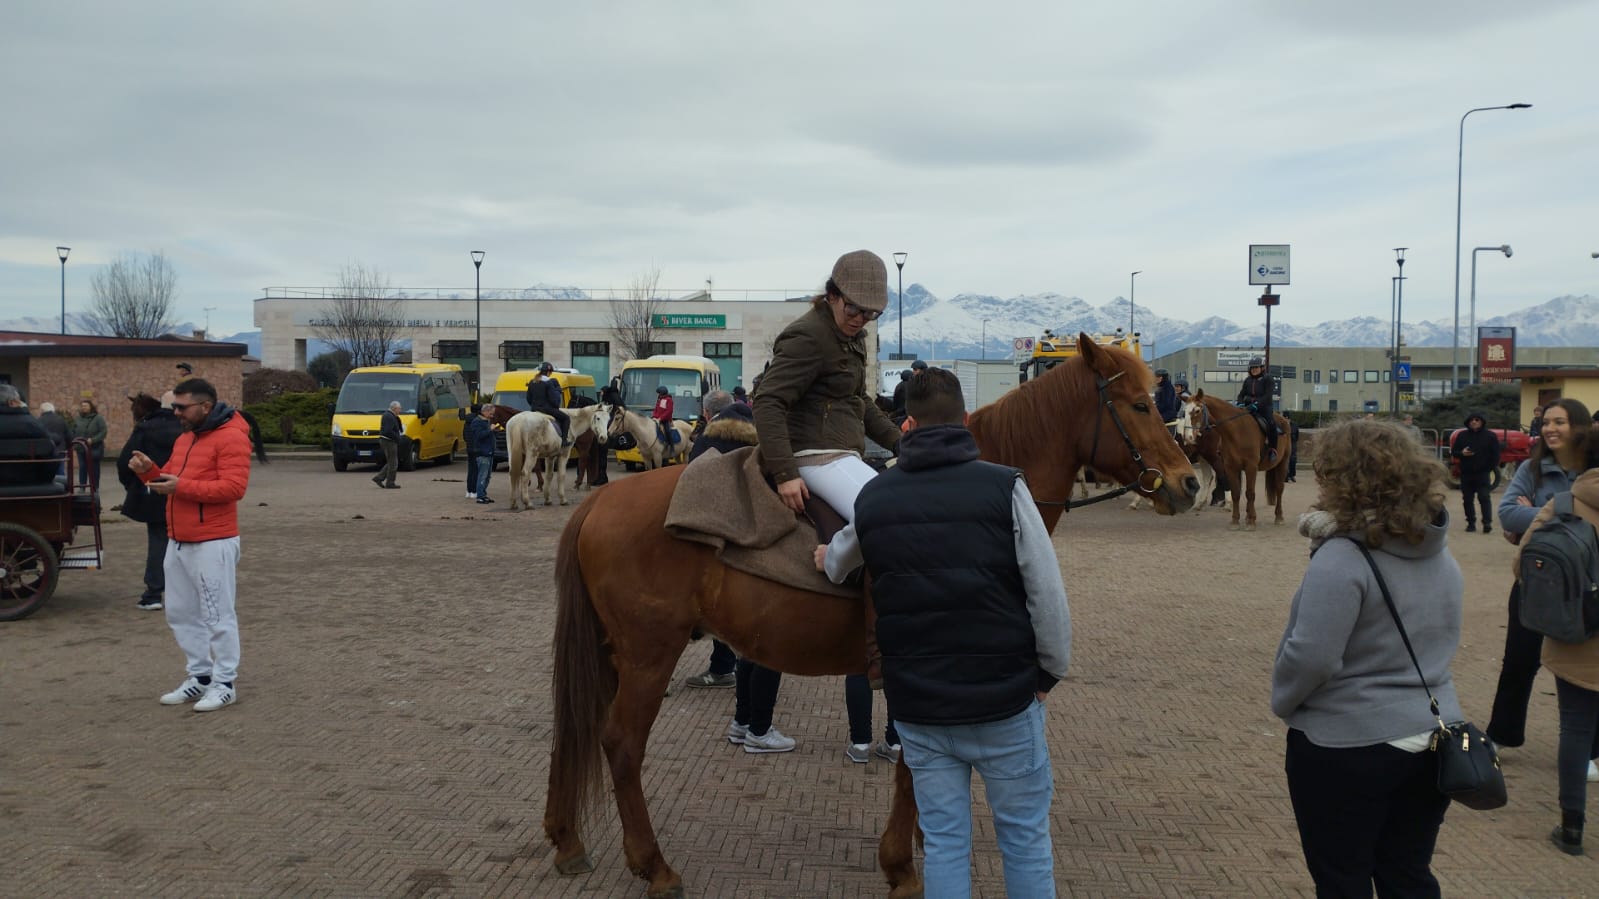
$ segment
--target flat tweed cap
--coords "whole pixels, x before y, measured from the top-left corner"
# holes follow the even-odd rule
[[[880,312],[886,308],[887,298],[886,266],[882,259],[868,250],[857,250],[841,256],[836,262],[830,278],[849,301],[866,310]]]

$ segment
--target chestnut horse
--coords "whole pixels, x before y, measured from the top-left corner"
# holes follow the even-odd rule
[[[1244,530],[1256,530],[1257,518],[1255,505],[1257,473],[1265,473],[1266,502],[1275,504],[1275,524],[1284,523],[1283,494],[1288,460],[1292,449],[1289,424],[1283,416],[1273,413],[1280,432],[1275,443],[1277,459],[1269,463],[1263,459],[1263,433],[1253,414],[1218,397],[1207,396],[1202,388],[1194,393],[1194,402],[1200,406],[1202,419],[1206,422],[1201,428],[1200,446],[1204,446],[1212,433],[1217,438],[1211,464],[1227,477],[1232,497],[1231,530],[1240,529],[1240,488],[1244,485],[1247,504]]]
[[[646,806],[641,773],[649,734],[681,652],[697,634],[713,634],[750,661],[781,671],[810,677],[859,673],[866,646],[860,599],[808,593],[722,566],[711,547],[670,538],[662,525],[682,466],[648,471],[597,490],[575,511],[561,535],[556,561],[557,613],[554,636],[554,731],[544,824],[560,874],[575,874],[593,870],[579,831],[583,813],[601,796],[603,763],[608,763],[621,823],[628,868],[647,881],[651,899],[683,896],[681,878],[662,855]],[[984,458],[1023,469],[1051,530],[1065,507],[1076,472],[1084,464],[1150,495],[1166,515],[1183,511],[1196,500],[1198,485],[1186,459],[1149,405],[1149,368],[1126,351],[1101,346],[1082,336],[1080,354],[973,414],[969,421]],[[894,798],[877,857],[894,897],[920,896],[922,887],[911,856],[916,814],[909,770],[902,762],[896,766]]]

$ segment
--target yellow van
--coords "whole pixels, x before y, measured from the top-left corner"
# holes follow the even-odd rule
[[[405,438],[400,449],[399,468],[410,472],[424,459],[447,465],[461,445],[469,405],[467,386],[460,366],[451,364],[416,364],[358,367],[346,377],[334,407],[331,433],[334,470],[344,472],[351,462],[383,462],[384,457],[378,441],[382,414],[393,400],[401,403],[400,417]]]
[[[496,406],[507,407],[520,411],[529,411],[526,395],[528,385],[539,376],[536,369],[504,372],[496,379],[492,400],[487,400]],[[595,380],[591,376],[570,368],[556,368],[552,376],[562,388],[564,408],[572,408],[579,396],[594,401],[598,400]],[[495,463],[503,463],[509,460],[504,430],[495,430]]]
[[[706,394],[721,388],[720,370],[716,362],[703,356],[683,355],[656,355],[624,363],[620,377],[624,406],[649,417],[655,405],[658,387],[665,386],[673,399],[673,418],[693,422],[700,417],[703,399]],[[644,460],[637,448],[616,451],[616,457],[629,471],[643,468]]]

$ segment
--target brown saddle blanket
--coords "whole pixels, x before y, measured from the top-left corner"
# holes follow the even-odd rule
[[[723,564],[751,575],[799,589],[840,596],[861,596],[859,586],[835,585],[814,568],[814,549],[818,542],[816,530],[786,507],[767,483],[759,466],[756,448],[747,446],[725,454],[709,451],[684,468],[670,502],[664,526],[673,537],[714,547]]]

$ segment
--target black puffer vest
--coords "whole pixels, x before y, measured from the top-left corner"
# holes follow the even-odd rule
[[[896,719],[916,724],[949,725],[1003,720],[1027,708],[1039,684],[1035,639],[1022,578],[1016,559],[1012,499],[1018,470],[981,461],[971,433],[959,425],[916,428],[901,440],[899,464],[868,482],[856,498],[856,523],[878,617],[877,636],[884,658],[885,695]]]

